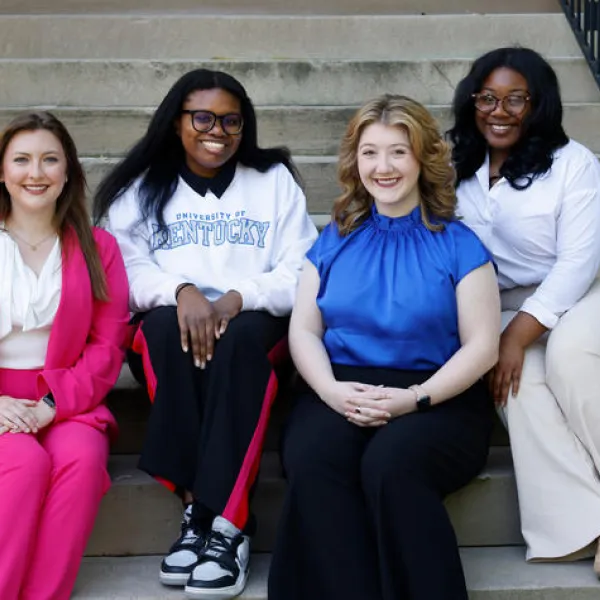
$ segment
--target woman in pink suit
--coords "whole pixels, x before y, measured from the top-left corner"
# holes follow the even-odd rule
[[[23,114],[10,123],[0,138],[0,596],[1,600],[68,600],[101,498],[111,484],[106,469],[110,435],[117,427],[103,400],[119,375],[128,318],[128,287],[123,262],[116,243],[108,233],[90,227],[85,202],[85,179],[72,138],[56,117],[44,112]]]

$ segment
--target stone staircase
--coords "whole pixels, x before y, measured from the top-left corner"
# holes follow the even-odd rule
[[[243,1],[147,0],[141,10],[135,0],[53,1],[51,15],[42,0],[1,0],[0,17],[0,126],[26,107],[48,107],[66,123],[75,138],[93,190],[100,178],[141,135],[153,110],[173,82],[184,72],[202,66],[229,71],[244,83],[257,107],[262,145],[288,144],[305,180],[310,210],[317,224],[324,224],[337,190],[335,179],[336,146],[354,109],[365,100],[384,91],[408,94],[428,105],[446,129],[453,90],[475,56],[495,47],[518,43],[540,50],[557,70],[562,85],[567,133],[600,154],[600,95],[555,0],[409,0],[402,2],[391,0],[306,0],[301,6],[274,0]],[[181,598],[183,592],[161,587],[157,581],[159,559],[177,534],[181,512],[180,503],[158,483],[135,468],[149,406],[145,394],[125,371],[109,400],[122,429],[109,464],[114,484],[103,502],[73,598],[107,600]],[[486,469],[474,482],[447,500],[463,557],[472,600],[588,600],[600,598],[600,588],[589,563],[561,565],[526,565],[519,527],[514,478],[505,434],[498,429]],[[267,569],[284,488],[276,453],[278,425],[285,416],[285,401],[278,406],[270,430],[254,506],[260,525],[254,542],[253,575],[243,598],[265,600]]]

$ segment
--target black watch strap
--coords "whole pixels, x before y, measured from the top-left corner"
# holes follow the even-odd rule
[[[56,410],[56,402],[55,402],[53,394],[49,392],[43,396],[41,400],[51,408]]]

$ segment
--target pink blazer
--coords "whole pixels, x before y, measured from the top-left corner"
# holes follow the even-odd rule
[[[86,263],[75,233],[71,231],[64,235],[62,251],[63,268],[61,297],[57,313],[51,329],[45,365],[37,376],[37,395],[39,399],[51,390],[56,402],[56,421],[75,420],[86,423],[101,430],[116,432],[116,421],[104,403],[104,398],[114,385],[122,368],[129,317],[128,302],[128,281],[122,257],[115,239],[106,231],[94,227],[94,235],[99,253],[106,275],[109,302],[101,302],[94,300]]]

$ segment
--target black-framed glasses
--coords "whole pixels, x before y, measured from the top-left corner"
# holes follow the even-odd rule
[[[242,131],[243,125],[243,119],[241,114],[237,113],[229,113],[222,115],[216,115],[214,112],[206,110],[184,110],[180,112],[191,115],[191,122],[194,129],[199,132],[204,133],[210,132],[214,127],[217,121],[219,122],[222,130],[229,135],[237,135]]]
[[[512,116],[519,116],[525,109],[531,98],[529,95],[516,94],[512,94],[499,98],[490,93],[476,93],[471,95],[473,96],[475,108],[481,112],[487,114],[491,113],[496,110],[499,102],[505,112]]]

